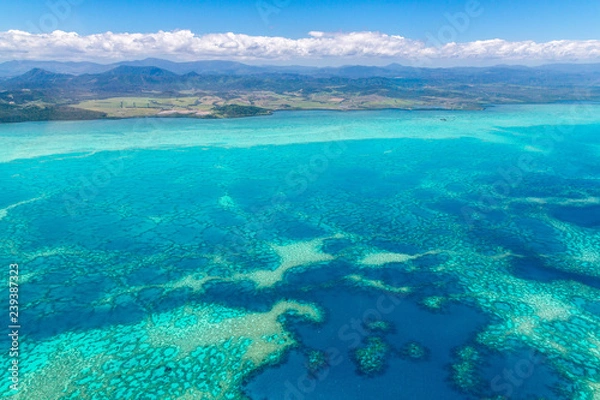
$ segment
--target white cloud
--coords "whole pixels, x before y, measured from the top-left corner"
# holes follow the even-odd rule
[[[228,33],[197,35],[187,30],[144,34],[140,33],[106,33],[83,36],[73,32],[56,31],[45,34],[36,34],[15,30],[0,32],[0,60],[20,59],[39,60],[101,61],[109,62],[150,57],[166,58],[179,61],[209,59],[227,59],[245,61],[259,60],[270,61],[335,59],[366,59],[413,60],[417,63],[437,62],[451,60],[475,63],[482,60],[491,60],[499,62],[534,61],[600,61],[600,40],[576,41],[565,40],[537,43],[532,41],[510,42],[498,39],[460,43],[448,43],[436,46],[425,42],[377,32],[330,33],[315,31],[309,32],[308,37],[296,39]]]

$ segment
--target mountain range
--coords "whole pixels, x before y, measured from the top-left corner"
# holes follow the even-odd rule
[[[508,71],[525,75],[544,77],[563,75],[593,75],[600,78],[600,64],[553,64],[534,67],[507,65],[501,65],[490,67],[422,68],[402,65],[393,63],[386,66],[372,66],[352,65],[337,67],[277,66],[255,66],[232,61],[211,60],[207,61],[183,62],[176,62],[160,59],[148,58],[143,60],[127,61],[108,64],[85,62],[33,61],[24,60],[0,63],[0,78],[7,78],[19,76],[33,69],[39,69],[58,74],[82,75],[87,74],[99,74],[113,70],[119,67],[156,67],[180,75],[191,73],[214,75],[246,75],[269,74],[294,74],[321,77],[331,77],[336,76],[348,78],[386,77],[390,78],[401,77],[443,76],[449,74],[454,76],[490,74]]]

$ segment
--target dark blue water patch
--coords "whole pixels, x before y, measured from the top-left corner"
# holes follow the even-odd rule
[[[159,287],[148,287],[150,288],[145,288],[139,291],[136,297],[136,301],[139,306],[147,310],[155,310],[156,305],[160,302],[162,298],[164,293],[164,289]]]
[[[557,394],[556,390],[565,384],[564,380],[560,377],[544,356],[532,349],[520,348],[510,352],[497,353],[484,352],[486,361],[484,366],[480,372],[484,383],[480,395],[492,397],[497,396],[518,400],[525,400],[541,398],[548,399],[561,399],[565,398]]]
[[[389,263],[384,266],[372,269],[358,268],[352,272],[363,277],[368,280],[378,280],[393,287],[411,286],[416,285],[418,281],[422,280],[431,282],[430,278],[433,278],[425,273],[410,273],[406,271],[406,264],[401,264]],[[352,283],[348,283],[348,285],[353,285]]]
[[[368,238],[373,237],[395,241],[406,246],[411,246],[421,249],[428,245],[415,234],[415,230],[426,230],[427,228],[420,224],[419,217],[429,226],[437,224],[436,213],[418,206],[404,206],[397,208],[385,201],[378,203],[361,202],[356,204],[351,203],[334,210],[332,214],[327,215],[327,222],[339,228],[345,232]],[[402,241],[391,238],[402,238]],[[422,239],[427,240],[428,236]]]
[[[412,289],[411,296],[423,297],[430,296],[446,296],[454,294],[462,293],[463,289],[458,285],[456,276],[453,274],[434,273],[424,270],[416,272],[415,271],[407,272],[403,264],[396,266],[389,264],[384,267],[373,269],[363,269],[355,272],[361,274],[365,279],[380,281],[392,287],[408,287]],[[344,284],[349,287],[356,287],[360,288],[360,285],[353,284],[351,281]],[[373,291],[372,287],[362,290]]]
[[[441,253],[439,254],[429,254],[423,255],[417,258],[412,260],[412,263],[419,268],[429,268],[438,266],[443,264],[449,260],[450,256],[446,254]]]
[[[102,246],[103,250],[110,251],[110,252],[115,251],[129,251],[135,246],[136,242],[135,238],[128,236],[122,236],[120,237],[112,237],[106,240]]]
[[[272,221],[271,228],[274,230],[277,237],[283,237],[288,238],[291,240],[308,240],[317,237],[322,236],[326,233],[325,230],[318,228],[307,223],[285,215],[286,214],[279,213],[276,218]]]
[[[510,250],[513,253],[519,255],[527,254],[529,252],[526,241],[509,231],[497,228],[488,224],[484,221],[483,223],[477,223],[471,226],[471,228],[468,233],[470,242],[474,245],[477,250],[485,254],[490,255],[496,254],[498,246],[502,246],[502,248]]]
[[[544,222],[537,219],[523,216],[523,217],[514,216],[516,217],[512,219],[513,224],[517,226],[517,231],[513,233],[518,235],[520,229],[521,230],[527,232],[533,232],[535,239],[528,242],[528,248],[535,252],[543,254],[551,254],[565,252],[567,249],[566,245],[561,241],[555,229]]]
[[[169,282],[170,278],[165,272],[167,272],[159,266],[155,265],[149,265],[138,268],[130,273],[124,277],[124,282],[129,286],[137,286],[158,285],[163,284]]]
[[[77,299],[72,286],[65,284],[54,284],[56,285],[46,286],[47,291],[45,300],[52,302],[58,302],[80,300],[87,300],[85,299]]]
[[[163,241],[152,231],[148,231],[140,234],[134,238],[130,238],[129,245],[126,249],[120,250],[116,249],[111,255],[114,259],[113,264],[125,264],[130,262],[132,257],[137,257],[150,256],[162,252],[166,252],[169,248],[170,243]],[[112,244],[110,240],[105,242],[101,250],[109,250],[114,247],[119,247]],[[120,242],[120,238],[115,238],[113,242]]]
[[[74,224],[73,221],[61,216],[51,215],[41,212],[36,214],[36,219],[33,220],[30,227],[31,230],[36,232],[41,236],[40,239],[39,247],[48,246],[55,246],[60,244],[65,241],[66,238],[72,237],[74,232],[72,228]],[[79,243],[85,242],[85,238],[78,238]]]
[[[592,313],[598,316],[600,316],[600,299],[597,300],[592,302],[588,301],[583,301],[583,308]]]
[[[542,207],[542,205],[534,203],[528,202],[513,202],[508,205],[509,213],[513,215],[527,215],[533,212],[539,211]]]
[[[126,224],[118,215],[110,213],[103,213],[95,211],[94,214],[84,214],[71,216],[67,214],[62,203],[51,202],[36,204],[35,212],[38,217],[31,223],[31,231],[35,235],[28,235],[25,244],[27,250],[34,251],[44,247],[63,246],[66,242],[70,246],[78,246],[85,249],[119,249],[136,242],[132,236],[132,232],[128,230]]]
[[[517,257],[513,259],[511,263],[512,269],[512,274],[517,277],[523,279],[532,280],[540,282],[549,282],[563,278],[561,272],[547,267],[542,259],[534,255],[527,257]]]
[[[329,173],[321,176],[314,184],[309,187],[308,194],[327,193],[346,194],[352,194],[361,198],[366,201],[373,201],[382,202],[404,193],[419,186],[421,179],[418,175],[418,171],[414,176],[411,174],[404,174],[374,173],[373,171],[383,171],[390,167],[385,165],[381,165],[376,168],[371,169],[371,173],[366,173],[366,169],[357,169],[353,167],[343,166],[338,166]]]
[[[40,267],[33,269],[31,265],[27,265],[27,268],[31,268],[31,271],[36,271],[36,274],[43,275],[43,279],[36,282],[31,282],[31,285],[45,286],[46,289],[55,285],[65,286],[65,282],[67,282],[74,278],[77,278],[71,268],[66,268],[64,264],[70,258],[66,257],[55,257],[55,263],[46,263],[44,258],[40,256],[41,263]]]
[[[452,199],[445,199],[429,205],[428,206],[435,210],[443,212],[447,214],[462,217],[465,209],[468,207],[468,203],[463,201]]]
[[[205,229],[200,233],[200,238],[201,236],[203,242],[209,245],[219,245],[224,242],[226,242],[226,240],[228,233],[227,231],[214,226],[210,226]]]
[[[184,288],[166,293],[160,288],[151,287],[134,294],[124,293],[113,298],[113,305],[103,304],[92,306],[81,303],[76,307],[72,306],[63,313],[54,314],[51,318],[53,331],[45,328],[36,331],[36,336],[41,338],[53,334],[62,332],[67,330],[82,331],[93,329],[100,329],[117,324],[136,324],[148,317],[148,312],[163,313],[184,305],[191,305],[198,302],[199,297],[188,289]],[[73,314],[73,318],[68,317]]]
[[[550,213],[553,217],[565,222],[567,222],[585,228],[595,228],[600,227],[600,205],[591,205],[589,206],[580,207],[564,206],[554,206],[550,208]]]
[[[27,299],[23,303],[28,305],[34,303],[38,301],[44,301],[46,295],[49,288],[48,284],[44,282],[33,282],[29,281],[26,285],[22,285],[19,289],[19,296],[24,299]]]
[[[205,292],[201,297],[202,301],[208,303],[222,304],[228,307],[239,308],[255,312],[265,312],[269,311],[278,298],[285,297],[285,292],[278,289],[267,289],[257,290],[255,284],[249,281],[241,281],[236,283],[226,282],[209,282],[205,287]]]
[[[488,224],[502,225],[508,223],[511,216],[502,210],[490,208],[488,203],[480,201],[474,203],[462,200],[450,199],[441,199],[427,205],[431,209],[439,211],[454,217],[456,221],[468,225],[475,223],[480,224],[482,219]]]
[[[153,234],[160,237],[157,244],[161,244],[161,242],[171,242],[180,245],[196,245],[200,242],[206,227],[192,226],[182,226],[175,223],[169,224],[159,224],[152,232]]]
[[[325,378],[307,381],[306,359],[299,353],[292,354],[282,365],[268,369],[250,381],[246,386],[246,391],[252,399],[329,399],[336,398],[359,399],[384,398],[413,399],[464,399],[463,394],[456,392],[449,384],[447,366],[450,362],[453,348],[466,342],[487,322],[487,318],[468,306],[452,306],[446,314],[435,314],[425,311],[408,298],[391,297],[376,291],[359,293],[338,288],[334,290],[314,292],[306,295],[305,300],[315,302],[325,309],[328,320],[322,325],[299,323],[290,325],[304,348],[336,352],[338,361],[330,367]],[[356,366],[351,358],[352,350],[358,346],[368,334],[363,323],[373,319],[382,319],[393,325],[393,332],[386,335],[385,339],[392,347],[386,371],[381,376],[369,377],[357,375]],[[396,354],[396,350],[411,341],[416,341],[428,349],[430,356],[425,360],[416,362],[403,359]]]
[[[550,282],[559,280],[580,282],[582,284],[600,289],[600,278],[582,274],[560,270],[552,267],[551,260],[544,259],[532,254],[527,255],[529,256],[513,258],[511,262],[511,273],[515,276],[519,278],[541,282]]]
[[[40,306],[32,307],[30,312],[22,314],[21,321],[22,325],[27,327],[25,333],[34,339],[39,340],[70,331],[78,332],[93,329],[99,329],[116,324],[134,324],[144,319],[147,315],[137,302],[133,296],[123,296],[114,307],[94,307],[85,299],[75,299],[71,297],[65,297],[58,300],[53,300],[50,309],[52,313],[41,312]]]
[[[176,270],[181,272],[182,275],[186,275],[191,272],[203,270],[208,263],[208,259],[204,257],[183,257],[179,258],[175,257],[171,262]]]
[[[80,298],[84,302],[101,298],[104,294],[109,292],[112,290],[117,288],[118,284],[114,279],[101,272],[91,272],[89,273],[85,273],[74,277],[70,280],[69,284],[72,288],[74,295]]]
[[[322,283],[340,281],[346,276],[352,272],[354,268],[349,262],[342,260],[334,260],[330,262],[317,265],[312,265],[305,268],[289,271],[285,276],[285,286],[299,287],[322,284]]]
[[[423,178],[422,171],[411,171],[408,173],[387,173],[382,176],[381,182],[385,184],[389,187],[399,191],[407,190],[417,188],[421,183]]]
[[[209,276],[217,277],[222,278],[230,277],[231,276],[233,272],[228,266],[222,265],[218,265],[216,266],[210,266],[206,269]]]
[[[488,223],[502,226],[508,224],[512,221],[513,217],[502,210],[495,209],[489,210],[484,213],[484,217]]]
[[[448,305],[454,303],[446,303],[439,309],[433,311],[423,305],[426,298],[434,296],[444,298],[448,298],[455,295],[465,295],[465,288],[454,274],[432,273],[426,271],[406,273],[402,271],[388,268],[369,271],[362,272],[366,279],[380,280],[392,287],[406,287],[410,288],[410,292],[406,295],[398,294],[398,296],[405,298],[418,305],[428,312],[444,313],[448,311]],[[372,292],[377,289],[359,286],[347,281],[343,283],[353,292]]]
[[[562,253],[566,250],[566,246],[560,239],[555,230],[544,223],[528,217],[515,217],[511,219],[511,224],[498,226],[491,223],[485,220],[479,221],[472,225],[469,233],[469,237],[473,243],[489,249],[501,247],[508,250],[517,255],[539,254],[550,255]],[[532,235],[535,239],[531,240]]]
[[[211,221],[214,225],[222,227],[231,227],[242,226],[248,221],[240,215],[228,210],[218,209],[212,209],[207,211],[203,217]]]

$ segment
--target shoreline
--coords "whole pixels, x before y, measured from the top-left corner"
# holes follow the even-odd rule
[[[482,112],[494,108],[505,106],[549,105],[567,104],[600,104],[600,101],[586,100],[587,101],[564,100],[559,101],[545,102],[497,103],[489,103],[480,105],[480,107],[466,108],[449,108],[435,107],[427,108],[423,107],[419,108],[386,107],[362,108],[350,108],[346,109],[336,108],[302,108],[274,109],[264,113],[253,115],[225,116],[215,116],[212,114],[201,116],[196,116],[192,113],[182,113],[174,112],[169,114],[142,116],[130,116],[122,117],[108,116],[100,118],[91,118],[47,119],[35,119],[19,121],[0,121],[0,125],[7,125],[36,122],[66,122],[89,121],[96,121],[107,120],[112,121],[142,119],[178,119],[201,120],[224,120],[241,119],[273,116],[278,113],[287,112],[321,111],[326,112],[347,112],[390,111],[417,112]]]
[[[286,112],[320,111],[329,112],[349,112],[372,111],[381,111],[392,110],[412,112],[435,111],[457,112],[464,111],[482,111],[497,105],[486,105],[486,106],[467,108],[444,108],[440,107],[422,108],[381,107],[365,108],[350,108],[346,109],[336,108],[302,108],[274,109],[260,114],[252,115],[226,116],[216,116],[212,114],[197,116],[193,113],[184,113],[174,112],[169,114],[142,116],[127,116],[123,117],[109,116],[97,118],[76,118],[54,119],[34,119],[19,121],[0,121],[0,125],[16,124],[34,122],[48,122],[59,121],[63,122],[76,121],[122,120],[139,119],[182,119],[205,120],[224,120],[263,117],[271,116],[277,113]],[[552,104],[550,103],[540,103],[543,104]],[[525,104],[523,103],[514,103],[517,104]]]

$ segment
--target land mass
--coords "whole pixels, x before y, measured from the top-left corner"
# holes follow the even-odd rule
[[[92,63],[16,62],[0,64],[0,96],[0,122],[151,117],[231,118],[267,115],[278,110],[295,110],[318,109],[327,110],[404,109],[461,109],[478,110],[494,104],[523,103],[549,103],[563,101],[600,101],[600,65],[553,65],[533,68],[509,66],[478,68],[412,68],[395,64],[385,67],[354,66],[335,68],[285,67],[260,67],[231,62],[213,61],[190,63],[175,63],[163,60],[141,60],[128,65],[123,63],[107,66]],[[28,67],[34,67],[23,74],[13,75]]]

